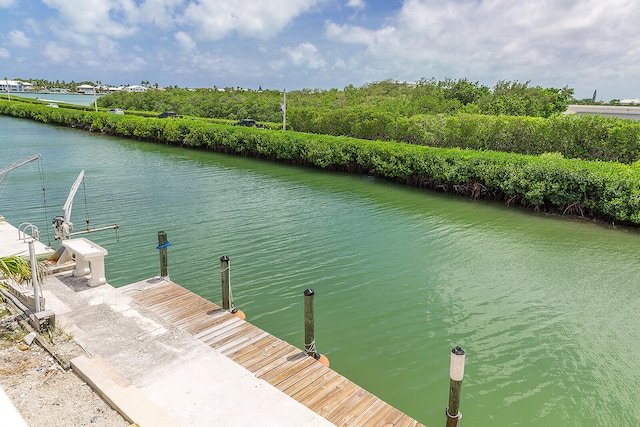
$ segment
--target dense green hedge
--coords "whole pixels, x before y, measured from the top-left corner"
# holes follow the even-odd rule
[[[547,153],[536,156],[492,151],[434,147],[293,132],[274,131],[214,124],[195,119],[160,119],[34,106],[17,102],[0,101],[0,114],[28,118],[44,122],[103,132],[119,136],[176,145],[234,153],[329,169],[372,174],[408,184],[464,194],[474,198],[492,198],[537,209],[589,216],[636,225],[640,224],[640,164],[627,165],[616,162],[599,162],[567,159],[560,153]]]
[[[574,158],[632,163],[640,159],[640,122],[596,115],[555,115],[548,118],[521,116],[467,114],[443,115],[418,115],[406,118],[380,111],[338,110],[317,115],[310,109],[291,109],[288,113],[288,122],[293,129],[305,132],[334,135],[340,135],[375,140],[387,140],[439,147],[452,147],[512,152],[524,154],[541,154],[547,152],[558,152],[569,158]]]

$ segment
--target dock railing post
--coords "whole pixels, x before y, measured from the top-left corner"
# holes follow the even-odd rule
[[[171,243],[167,239],[167,233],[164,231],[158,231],[158,244],[157,249],[159,249],[160,259],[160,276],[163,278],[169,278],[168,269],[168,265],[167,248]]]
[[[451,350],[450,375],[450,384],[449,403],[446,409],[446,414],[447,418],[446,423],[446,427],[457,427],[459,426],[462,415],[459,411],[461,386],[464,374],[465,354],[464,350],[458,346],[457,346]]]
[[[222,290],[222,308],[227,311],[231,310],[230,309],[230,279],[229,256],[222,256],[220,259],[221,266],[220,267],[221,278]]]

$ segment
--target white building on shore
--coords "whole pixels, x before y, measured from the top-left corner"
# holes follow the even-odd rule
[[[78,92],[85,94],[94,94],[95,90],[94,86],[85,84],[81,85],[80,84],[77,88]]]
[[[0,80],[0,93],[5,92],[12,92],[10,93],[19,92],[24,92],[24,86],[22,81],[19,81],[3,79],[4,80]]]

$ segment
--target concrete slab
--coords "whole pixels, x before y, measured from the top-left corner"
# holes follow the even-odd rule
[[[0,257],[17,256],[29,256],[29,247],[28,242],[32,240],[30,236],[20,232],[18,228],[5,221],[4,217],[0,216]],[[34,248],[37,256],[44,254],[52,254],[56,252],[39,241],[34,241]]]
[[[90,357],[98,357],[110,367],[105,372],[115,371],[120,379],[107,381],[118,393],[124,386],[116,385],[119,381],[131,388],[124,394],[134,401],[136,395],[162,409],[177,425],[184,426],[281,426],[285,425],[328,426],[334,425],[257,377],[225,356],[172,325],[140,305],[128,296],[138,288],[154,285],[153,279],[117,289],[107,284],[92,288],[66,285],[75,283],[69,272],[46,278],[43,288],[48,310],[55,312],[57,324],[73,335],[75,340],[85,349]]]

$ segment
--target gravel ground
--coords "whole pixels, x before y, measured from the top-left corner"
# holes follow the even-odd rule
[[[13,314],[8,311],[4,303],[0,301],[0,385],[29,426],[65,427],[72,426],[93,426],[126,427],[130,425],[81,379],[71,370],[65,371],[54,357],[35,341],[30,346],[26,345],[23,339],[27,333],[20,325]],[[84,353],[83,349],[70,336],[55,328],[50,334],[46,334],[53,350],[64,359],[69,360]]]

